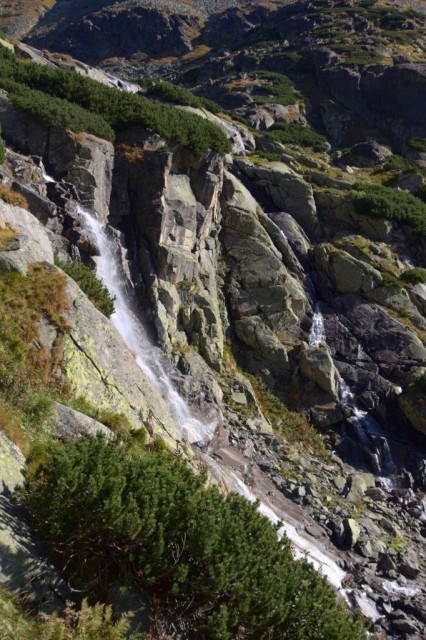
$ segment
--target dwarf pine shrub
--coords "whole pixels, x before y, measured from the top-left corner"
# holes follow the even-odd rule
[[[106,440],[97,436],[66,445],[53,444],[47,449],[34,452],[27,470],[27,486],[22,498],[45,538],[74,575],[80,577],[82,587],[89,582],[94,590],[124,577],[138,586],[144,594],[153,597],[163,621],[191,630],[196,637],[217,640],[243,639],[268,640],[359,640],[365,637],[362,623],[335,596],[323,577],[306,560],[294,561],[288,538],[278,539],[275,527],[257,511],[257,506],[234,493],[224,496],[214,487],[206,487],[204,474],[196,475],[182,459],[158,447],[133,450],[131,440]]]

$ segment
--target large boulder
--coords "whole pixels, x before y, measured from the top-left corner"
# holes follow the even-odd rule
[[[50,421],[51,424],[50,429],[52,434],[59,439],[66,441],[72,441],[83,437],[94,436],[100,434],[107,437],[111,435],[111,431],[106,426],[84,414],[60,403],[55,402],[53,407],[54,411]]]
[[[339,374],[335,366],[328,347],[316,347],[314,348],[307,348],[302,350],[299,357],[299,364],[302,375],[316,384],[335,400],[337,400],[339,395],[339,385],[340,379]]]
[[[45,230],[37,219],[25,209],[7,204],[0,200],[0,236],[8,234],[8,240],[3,247],[0,242],[0,271],[16,271],[26,275],[30,264],[46,262],[53,265],[54,258],[52,245]]]
[[[319,225],[312,188],[308,183],[285,164],[281,162],[274,162],[262,164],[255,164],[245,159],[237,159],[236,163],[241,171],[252,181],[256,191],[262,199],[268,199],[276,211],[285,211],[292,215],[311,239],[317,238],[319,231]]]
[[[347,164],[352,165],[352,164],[358,167],[371,167],[383,164],[388,156],[392,155],[392,151],[387,147],[376,142],[364,142],[354,145],[349,152],[342,156],[341,161]]]
[[[315,279],[322,296],[326,300],[334,297],[336,293],[347,294],[357,294],[366,295],[381,285],[383,279],[379,271],[364,261],[355,258],[345,251],[340,250],[333,246],[328,244],[321,244],[316,247],[314,252],[315,272]]]
[[[302,285],[287,269],[283,263],[282,256],[272,241],[267,231],[268,226],[263,224],[264,215],[254,198],[238,179],[226,171],[222,201],[222,229],[221,240],[227,267],[226,285],[230,311],[238,337],[252,353],[247,355],[251,361],[252,369],[266,368],[270,367],[275,376],[286,378],[289,373],[288,354],[300,345],[298,338],[301,334],[300,324],[309,308],[309,302]]]

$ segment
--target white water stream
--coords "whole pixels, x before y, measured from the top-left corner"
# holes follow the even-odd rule
[[[319,307],[318,302],[315,306],[314,314],[310,333],[309,338],[309,347],[318,347],[322,343],[326,343],[327,340],[325,328],[324,319]]]
[[[160,392],[167,402],[180,430],[187,441],[191,443],[207,443],[213,436],[212,425],[204,424],[193,416],[189,406],[174,387],[159,357],[159,353],[150,342],[143,327],[132,308],[131,297],[126,289],[126,280],[114,241],[108,237],[107,227],[95,218],[79,204],[78,212],[82,219],[85,227],[93,238],[95,244],[99,252],[99,256],[95,258],[97,275],[105,285],[111,296],[115,298],[115,310],[111,317],[112,322],[128,346],[133,351],[137,363],[143,372]]]
[[[42,173],[43,181],[44,179],[45,184],[52,183],[56,182],[54,178],[47,174],[44,164],[42,160],[40,160],[39,165],[40,169]]]
[[[334,560],[325,553],[309,539],[298,532],[296,527],[292,524],[287,523],[280,517],[275,512],[272,507],[260,501],[258,510],[263,515],[270,520],[273,525],[280,525],[277,533],[280,538],[285,534],[289,539],[293,545],[293,551],[296,559],[305,558],[319,571],[327,578],[327,581],[337,589],[341,588],[343,580],[346,574],[337,564]],[[231,472],[234,487],[237,492],[252,503],[256,501],[256,497],[246,484]]]
[[[395,471],[395,467],[387,439],[383,434],[379,424],[366,412],[357,405],[354,394],[345,380],[339,375],[339,393],[341,402],[352,410],[353,416],[350,421],[355,430],[358,443],[353,441],[354,455],[357,459],[356,450],[361,444],[367,453],[373,448],[371,459],[375,474],[379,476],[384,484],[391,488],[392,482],[388,476],[392,475]],[[311,330],[309,338],[309,347],[316,347],[327,342],[324,318],[321,312],[319,302],[315,307]],[[357,358],[361,359],[366,356],[362,346],[358,344]]]

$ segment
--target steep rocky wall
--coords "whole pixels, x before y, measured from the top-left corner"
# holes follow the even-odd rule
[[[208,363],[216,368],[220,366],[223,347],[222,323],[220,315],[217,276],[218,245],[217,241],[220,217],[218,198],[221,190],[223,165],[222,159],[212,154],[203,159],[195,159],[179,150],[173,152],[140,148],[140,157],[134,161],[124,154],[118,155],[114,180],[112,210],[118,212],[129,243],[134,246],[140,270],[153,307],[150,312],[160,339],[168,350],[190,344],[197,347]]]
[[[6,143],[26,154],[40,156],[43,160],[47,168],[57,179],[61,179],[73,184],[78,188],[83,204],[97,215],[102,220],[107,220],[109,213],[109,209],[114,151],[113,146],[110,142],[85,133],[77,134],[61,129],[49,127],[32,119],[25,114],[15,109],[5,92],[0,92],[0,122]]]

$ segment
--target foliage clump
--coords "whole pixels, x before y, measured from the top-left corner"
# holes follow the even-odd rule
[[[148,85],[148,94],[159,98],[167,102],[175,104],[188,106],[196,108],[205,109],[213,113],[219,113],[223,110],[221,106],[215,102],[195,95],[183,87],[164,80],[158,80],[154,81],[150,81]]]
[[[209,149],[223,154],[231,151],[231,144],[223,131],[212,123],[194,114],[188,113],[163,103],[134,94],[127,93],[108,87],[77,73],[22,61],[5,49],[0,49],[0,86],[11,92],[11,96],[18,108],[24,108],[35,117],[42,118],[49,117],[56,123],[60,116],[58,109],[61,104],[70,122],[69,126],[77,131],[93,131],[94,126],[103,127],[103,136],[111,140],[111,131],[117,132],[132,126],[139,126],[154,130],[162,136],[187,148],[197,155],[205,155]]]
[[[420,137],[413,137],[408,140],[408,142],[409,146],[422,152],[426,153],[426,138]]]
[[[182,459],[166,451],[148,447],[136,454],[132,449],[131,440],[111,441],[98,437],[81,440],[68,445],[55,444],[39,453],[34,452],[27,471],[27,489],[22,498],[46,538],[74,575],[74,583],[92,581],[93,590],[120,578],[131,579],[144,593],[152,596],[159,607],[157,614],[166,625],[171,621],[179,628],[190,628],[195,636],[213,640],[248,639],[290,639],[359,640],[365,637],[362,622],[337,601],[333,590],[306,560],[294,561],[288,538],[278,539],[275,527],[257,511],[257,506],[234,493],[224,496],[214,487],[206,487],[204,474],[196,475]]]
[[[416,233],[421,236],[426,235],[426,204],[418,198],[410,193],[379,185],[365,184],[357,184],[352,193],[353,200],[356,211],[361,214],[403,222],[413,227]]]
[[[114,311],[114,298],[112,298],[104,284],[97,278],[95,273],[88,267],[80,261],[76,261],[62,262],[59,258],[55,258],[55,264],[71,277],[76,282],[97,308],[100,311],[109,318]]]
[[[421,284],[426,284],[426,268],[417,267],[415,268],[411,268],[407,270],[401,275],[401,279],[405,282],[412,285]]]
[[[383,168],[389,171],[397,171],[403,174],[412,173],[420,173],[419,167],[405,158],[401,156],[392,154],[386,158]]]
[[[291,144],[306,147],[310,147],[317,151],[324,151],[327,149],[327,145],[325,137],[306,126],[295,124],[276,123],[267,131],[265,135],[283,144]]]
[[[252,94],[253,100],[256,104],[263,104],[271,102],[284,105],[292,105],[296,103],[300,97],[300,93],[296,90],[292,81],[286,76],[280,73],[269,71],[257,71],[255,76],[269,83],[254,89]]]
[[[75,610],[71,603],[67,603],[64,618],[55,613],[51,614],[41,614],[38,619],[25,610],[18,600],[3,589],[0,593],[0,637],[4,640],[118,640],[130,639],[136,640],[136,636],[127,634],[130,624],[128,615],[124,615],[118,620],[113,619],[112,607],[99,604],[91,606],[84,599],[79,611]]]

